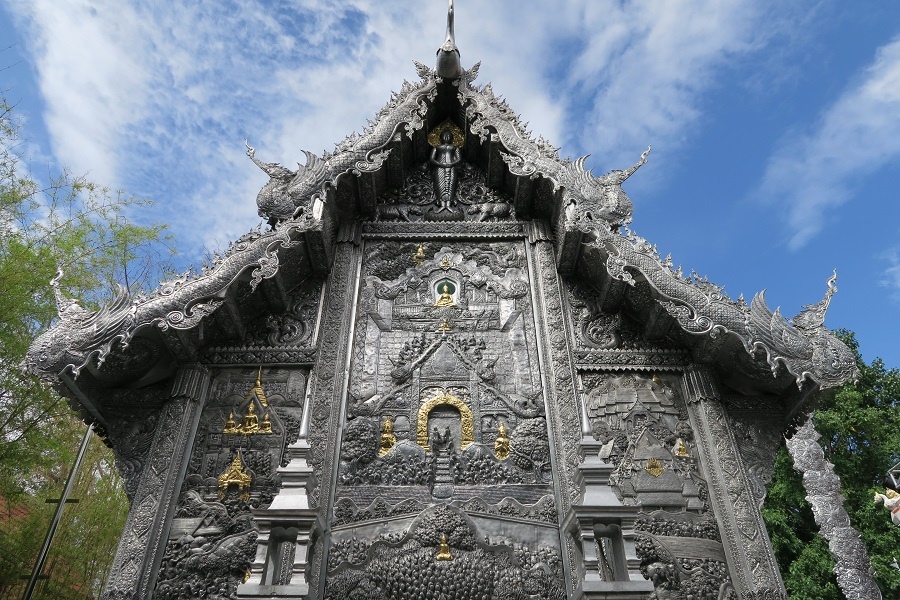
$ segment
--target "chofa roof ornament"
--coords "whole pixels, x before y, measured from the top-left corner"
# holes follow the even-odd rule
[[[792,319],[794,326],[805,331],[811,331],[821,327],[824,323],[826,313],[832,297],[837,290],[836,282],[837,278],[836,270],[834,270],[832,277],[827,280],[827,290],[824,298],[818,303],[804,306],[802,311]]]
[[[458,78],[462,73],[459,50],[455,43],[454,28],[454,7],[453,0],[449,0],[447,20],[447,30],[445,40],[437,51],[436,70],[437,76],[448,80],[452,80]]]

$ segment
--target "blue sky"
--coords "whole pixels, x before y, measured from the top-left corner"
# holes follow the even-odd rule
[[[575,1],[531,2],[458,0],[456,32],[465,67],[481,60],[480,84],[490,81],[531,126],[572,157],[591,153],[589,164],[598,174],[633,164],[647,144],[654,145],[650,160],[625,186],[635,205],[633,230],[657,245],[661,254],[746,298],[766,287],[769,304],[790,316],[824,296],[826,279],[837,268],[839,293],[834,298],[825,324],[855,330],[867,361],[880,355],[891,368],[900,366],[900,172],[900,4],[862,0],[851,3],[774,0]],[[262,160],[294,166],[304,149],[321,152],[365,124],[406,79],[416,79],[412,59],[431,64],[444,34],[446,3],[441,0],[263,1],[0,0],[0,60],[0,85],[24,119],[31,166],[37,174],[65,165],[96,180],[158,202],[149,218],[170,223],[184,262],[199,263],[206,247],[218,248],[257,224],[255,197],[266,178],[244,155],[243,139],[248,138]]]

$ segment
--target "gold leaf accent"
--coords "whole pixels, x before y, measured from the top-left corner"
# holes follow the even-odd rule
[[[664,466],[659,460],[655,458],[650,458],[646,463],[643,469],[653,477],[658,477],[662,474],[664,470]]]

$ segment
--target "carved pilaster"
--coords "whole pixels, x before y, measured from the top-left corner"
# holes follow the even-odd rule
[[[582,418],[577,393],[575,376],[567,334],[568,328],[562,307],[562,288],[557,269],[555,253],[546,224],[532,221],[528,228],[530,262],[534,312],[539,334],[538,352],[542,367],[541,375],[547,403],[547,420],[552,452],[560,519],[566,518],[572,502],[580,496],[577,468],[581,460],[579,445],[582,429]],[[576,543],[569,534],[561,533],[561,543],[565,557],[567,585],[571,590],[577,583],[572,576],[577,570]]]
[[[163,406],[149,454],[129,512],[103,597],[109,600],[143,600],[151,597],[179,492],[184,476],[209,384],[209,374],[204,366],[193,364],[184,367],[177,373],[169,401]]]
[[[653,584],[644,578],[640,571],[640,561],[636,554],[634,525],[637,518],[637,507],[623,505],[608,483],[614,466],[601,459],[599,454],[602,444],[592,438],[584,438],[581,444],[584,459],[577,469],[577,481],[584,493],[581,501],[572,505],[564,527],[581,541],[580,564],[576,566],[581,580],[573,598],[588,600],[631,600],[647,598],[654,589]]]
[[[360,249],[351,242],[337,244],[333,270],[330,274],[326,296],[319,354],[310,384],[312,389],[309,424],[309,463],[312,467],[315,486],[309,490],[309,504],[324,517],[332,505],[338,452],[348,372],[349,346],[361,259]],[[314,543],[310,579],[310,596],[322,597],[325,580],[324,574],[327,563],[327,540],[322,536]],[[346,239],[355,239],[354,235]]]
[[[689,417],[701,456],[701,465],[709,486],[709,500],[720,529],[732,581],[741,598],[788,598],[761,515],[752,495],[751,485],[722,405],[714,375],[704,367],[695,367],[684,373],[683,384]]]

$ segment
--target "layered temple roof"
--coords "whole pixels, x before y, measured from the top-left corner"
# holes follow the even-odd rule
[[[620,186],[647,161],[649,147],[631,167],[597,177],[584,168],[585,159],[567,160],[543,138],[533,139],[516,113],[486,85],[475,85],[479,65],[463,71],[450,27],[435,70],[416,62],[418,82],[405,82],[363,132],[351,134],[322,156],[306,152],[305,164],[294,171],[277,164],[261,162],[248,145],[248,156],[271,177],[256,197],[259,211],[270,226],[247,232],[203,270],[164,282],[150,295],[121,296],[99,311],[89,312],[62,294],[54,280],[60,319],[32,343],[25,366],[33,374],[72,384],[86,368],[101,385],[145,386],[169,376],[178,363],[208,359],[210,348],[246,339],[247,323],[265,312],[284,312],[290,308],[289,294],[308,276],[325,276],[330,270],[334,243],[357,239],[378,216],[378,199],[403,187],[428,160],[431,149],[427,136],[443,123],[451,123],[463,131],[462,159],[483,171],[487,188],[511,198],[517,223],[462,222],[441,224],[431,221],[385,223],[397,236],[416,240],[439,239],[443,235],[466,239],[519,236],[542,237],[556,244],[558,271],[578,282],[589,318],[623,311],[641,324],[643,340],[663,340],[693,360],[718,365],[724,382],[738,390],[781,395],[799,412],[812,391],[836,387],[856,373],[853,353],[822,324],[836,286],[832,276],[823,301],[809,305],[790,321],[767,307],[762,291],[749,303],[728,298],[722,288],[693,273],[688,277],[667,257],[662,259],[654,246],[628,229],[634,206]],[[314,349],[304,353],[259,353],[259,363],[284,364],[314,363]],[[79,400],[91,418],[102,420],[102,408],[80,394]],[[618,350],[598,344],[597,352]]]

